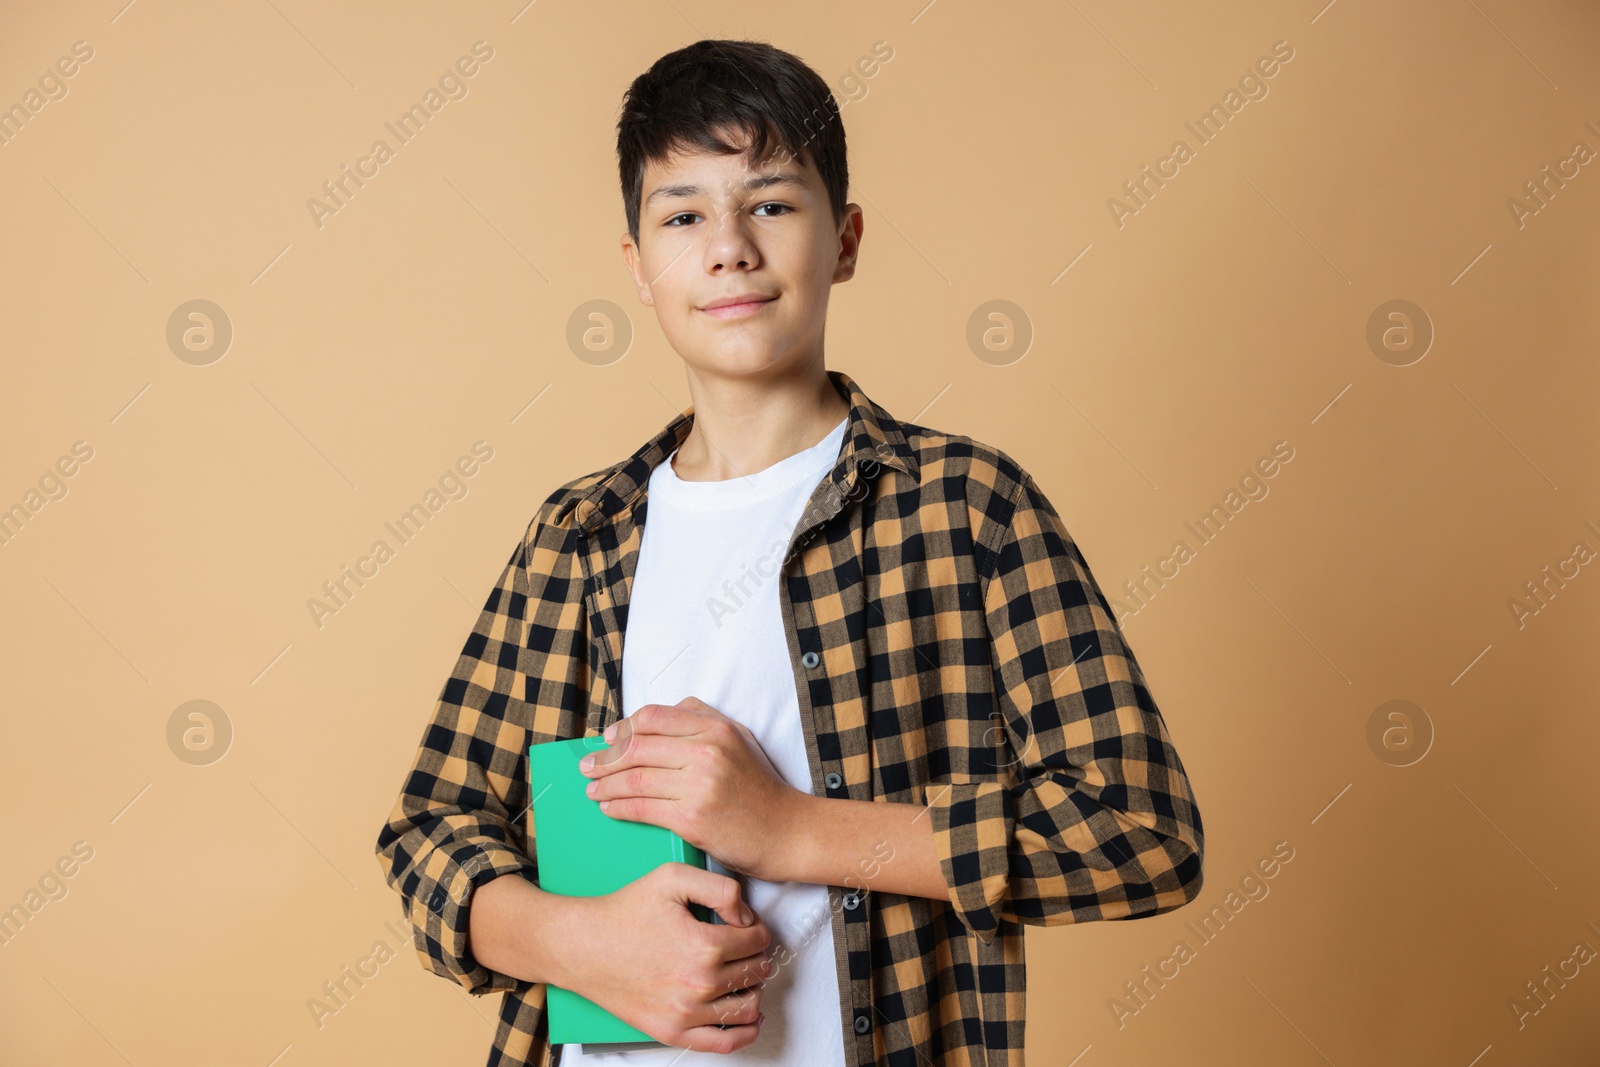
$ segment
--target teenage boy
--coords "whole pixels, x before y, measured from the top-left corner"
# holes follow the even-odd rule
[[[1193,900],[1202,886],[1203,827],[1190,784],[1136,660],[1061,517],[1029,474],[999,448],[895,419],[844,373],[824,368],[824,329],[831,286],[854,276],[864,219],[848,193],[844,130],[828,86],[796,57],[761,43],[708,39],[662,57],[628,89],[617,135],[628,228],[622,250],[636,287],[684,364],[693,404],[627,458],[551,492],[516,545],[443,691],[377,849],[388,881],[400,893],[423,964],[476,995],[505,990],[489,1065],[670,1064],[690,1048],[753,1064],[1022,1064],[1024,1040],[1024,926],[1156,916]],[[708,853],[712,870],[671,863],[605,897],[559,897],[538,887],[527,775],[528,745],[601,733],[610,741],[589,788],[611,817],[665,825]],[[670,1047],[624,1053],[547,1043],[546,985],[573,989]],[[710,906],[722,922],[698,922],[688,903]]]

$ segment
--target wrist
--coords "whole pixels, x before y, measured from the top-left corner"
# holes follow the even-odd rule
[[[470,946],[478,964],[522,980],[573,988],[583,977],[574,970],[585,955],[576,941],[584,930],[593,930],[591,915],[598,898],[571,897],[548,893],[521,876],[506,875],[480,885],[472,898],[470,914]]]
[[[526,951],[540,961],[548,983],[585,995],[592,987],[593,977],[584,968],[584,964],[594,962],[593,937],[596,930],[604,929],[609,920],[602,914],[609,895],[589,897],[567,896],[542,892],[541,909],[546,921],[525,925]]]
[[[811,832],[816,823],[816,804],[824,799],[790,788],[784,796],[784,801],[775,807],[772,822],[764,836],[765,850],[757,874],[762,880],[777,882],[805,880],[800,875],[811,867],[808,858],[812,847]]]

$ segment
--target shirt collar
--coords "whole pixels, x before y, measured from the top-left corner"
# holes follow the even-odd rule
[[[891,467],[917,479],[920,463],[905,438],[901,423],[866,395],[849,375],[837,370],[826,371],[837,390],[851,403],[839,458],[828,476],[840,488],[862,464],[872,464],[865,476],[875,476],[879,467]],[[689,434],[695,414],[692,404],[596,483],[566,503],[556,517],[574,509],[577,527],[587,534],[617,516],[645,490],[651,472],[675,450]]]

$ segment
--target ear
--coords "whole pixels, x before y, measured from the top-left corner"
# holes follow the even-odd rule
[[[848,280],[853,277],[858,259],[864,222],[863,212],[858,204],[852,202],[846,204],[841,221],[839,237],[840,251],[833,277],[835,283]]]
[[[625,232],[621,238],[621,251],[627,268],[643,305],[653,307],[653,299],[648,282],[644,278],[642,270],[642,257],[640,251],[629,233]]]

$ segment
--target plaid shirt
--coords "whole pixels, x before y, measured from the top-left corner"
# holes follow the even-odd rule
[[[1181,907],[1202,889],[1203,826],[1189,781],[1137,663],[1075,542],[1034,479],[1004,452],[971,439],[897,421],[840,371],[827,372],[851,406],[840,456],[807,501],[778,588],[816,796],[926,805],[949,892],[943,900],[875,891],[869,881],[828,891],[847,1065],[1023,1064],[1025,991],[1024,926],[1147,917]],[[443,690],[377,849],[386,880],[399,892],[423,965],[477,995],[504,990],[489,1067],[557,1064],[544,1021],[545,986],[488,970],[468,950],[468,909],[475,886],[512,872],[537,882],[526,771],[528,745],[600,733],[620,716],[620,671],[629,596],[646,518],[648,477],[691,429],[692,407],[619,464],[566,483],[547,498],[513,551]]]

